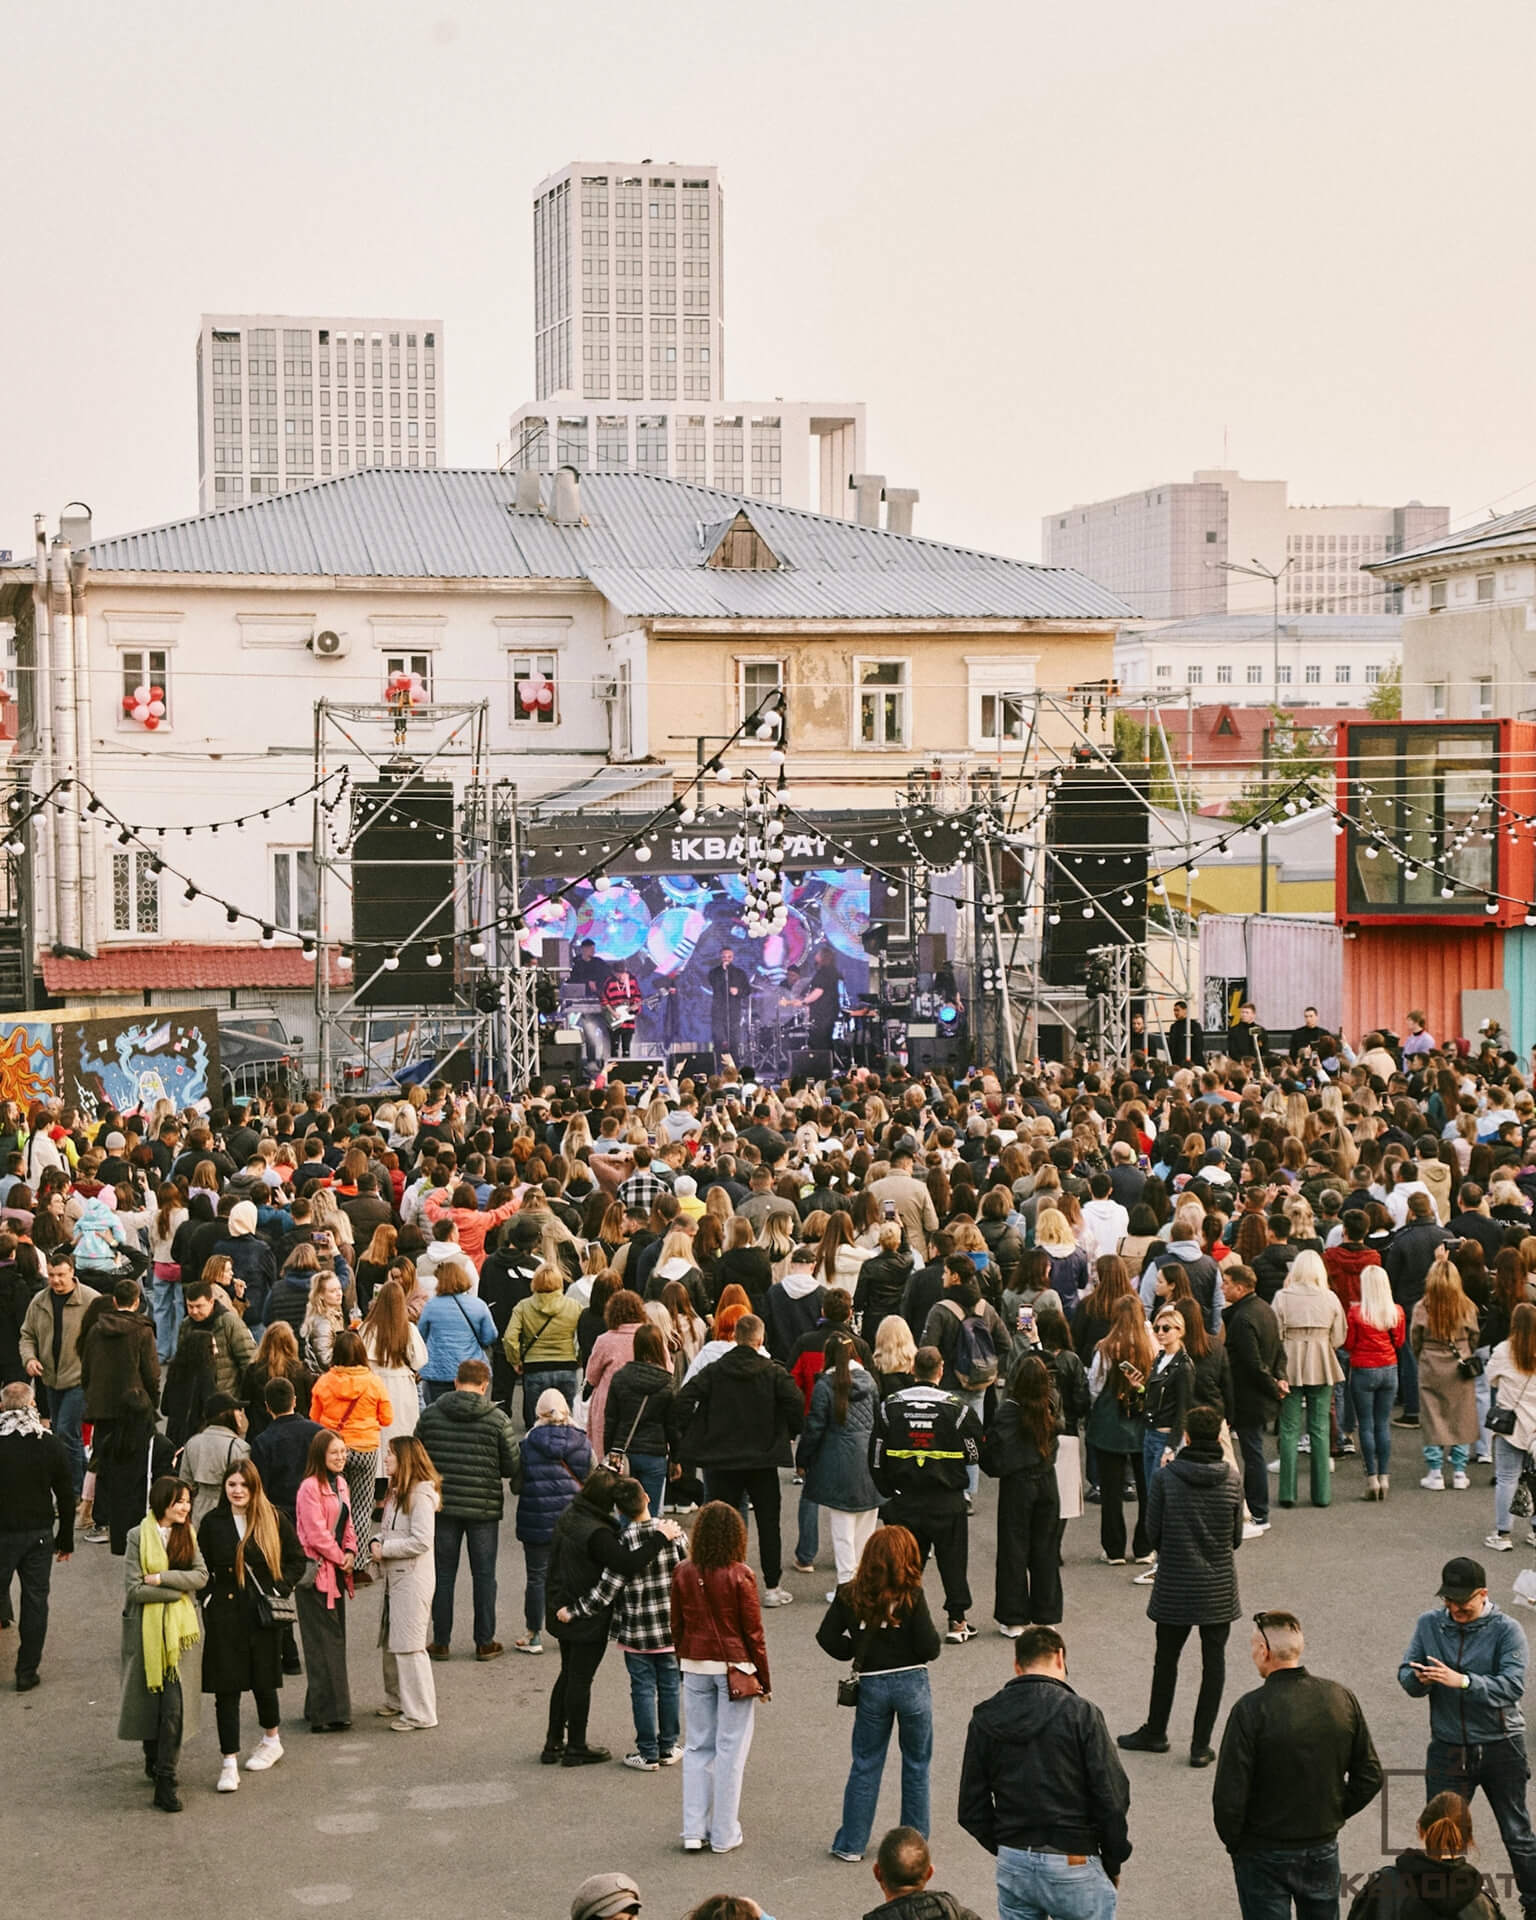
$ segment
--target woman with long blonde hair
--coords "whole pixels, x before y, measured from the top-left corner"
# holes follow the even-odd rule
[[[1418,1365],[1420,1424],[1426,1471],[1419,1484],[1427,1490],[1445,1491],[1447,1455],[1452,1487],[1464,1489],[1471,1485],[1465,1467],[1479,1431],[1475,1376],[1461,1372],[1477,1343],[1478,1311],[1465,1292],[1456,1266],[1450,1261],[1448,1245],[1436,1247],[1421,1300],[1414,1307],[1408,1336]]]
[[[240,1786],[240,1701],[243,1693],[252,1692],[263,1737],[246,1764],[246,1772],[264,1772],[283,1758],[278,1692],[282,1685],[283,1614],[304,1568],[304,1556],[291,1521],[267,1499],[258,1469],[250,1460],[232,1463],[224,1478],[220,1502],[205,1519],[198,1537],[211,1578],[204,1608],[205,1647],[202,1666],[202,1691],[214,1695],[222,1765],[217,1791],[234,1793]]]
[[[441,1498],[441,1480],[423,1444],[411,1434],[396,1433],[388,1444],[388,1486],[380,1529],[370,1543],[371,1558],[384,1580],[386,1625],[381,1637],[385,1705],[376,1711],[398,1731],[424,1730],[437,1726],[437,1703],[429,1653],[431,1606],[436,1583],[434,1561],[435,1521]]]
[[[398,1281],[387,1279],[376,1291],[360,1332],[368,1364],[389,1398],[392,1418],[379,1433],[379,1483],[388,1464],[388,1447],[395,1438],[411,1436],[415,1431],[420,1404],[418,1379],[428,1357],[425,1342],[410,1317],[404,1288]]]
[[[311,1195],[311,1223],[314,1230],[331,1233],[339,1255],[345,1258],[349,1268],[354,1250],[354,1234],[351,1219],[342,1211],[331,1188],[320,1187]]]
[[[1394,1300],[1387,1275],[1378,1263],[1363,1268],[1359,1276],[1359,1300],[1348,1308],[1345,1346],[1350,1368],[1348,1385],[1356,1410],[1366,1482],[1365,1500],[1383,1501],[1388,1495],[1391,1445],[1391,1413],[1398,1381],[1398,1357],[1407,1331],[1404,1309]]]
[[[335,1338],[346,1326],[342,1285],[336,1274],[327,1269],[316,1267],[310,1287],[305,1314],[300,1331],[300,1351],[317,1377],[330,1367]]]
[[[1291,1389],[1280,1404],[1279,1429],[1280,1471],[1277,1502],[1283,1507],[1296,1505],[1299,1445],[1304,1419],[1310,1438],[1310,1487],[1313,1506],[1331,1504],[1330,1413],[1334,1386],[1344,1377],[1336,1352],[1345,1345],[1346,1324],[1342,1305],[1329,1286],[1326,1267],[1320,1254],[1307,1248],[1296,1255],[1272,1304],[1286,1354],[1286,1375]]]

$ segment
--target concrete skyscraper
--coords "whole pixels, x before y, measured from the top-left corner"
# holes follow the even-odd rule
[[[360,467],[434,467],[440,463],[443,440],[443,334],[441,320],[204,314],[197,342],[199,488],[200,510],[236,505]]]

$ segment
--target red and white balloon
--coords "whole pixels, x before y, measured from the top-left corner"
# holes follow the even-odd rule
[[[145,683],[141,683],[123,697],[123,708],[130,718],[150,732],[156,731],[168,712],[163,688]]]
[[[413,673],[402,671],[392,675],[386,684],[385,693],[386,700],[392,707],[414,709],[426,701],[426,686],[421,677]]]
[[[540,674],[519,683],[518,694],[519,703],[525,712],[531,713],[552,708],[554,702],[555,690],[552,682]]]

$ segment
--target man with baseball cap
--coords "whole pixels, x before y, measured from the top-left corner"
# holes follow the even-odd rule
[[[641,1912],[642,1904],[638,1888],[633,1878],[624,1872],[606,1872],[590,1876],[577,1888],[571,1903],[571,1920],[619,1920],[619,1916],[634,1916]]]
[[[1536,1920],[1536,1843],[1525,1801],[1529,1774],[1521,1706],[1529,1651],[1523,1629],[1490,1600],[1484,1566],[1469,1557],[1456,1557],[1444,1564],[1438,1594],[1444,1605],[1421,1615],[1398,1671],[1400,1686],[1413,1697],[1429,1696],[1431,1736],[1424,1769],[1427,1798],[1450,1790],[1469,1801],[1480,1786],[1497,1821],[1528,1920]]]

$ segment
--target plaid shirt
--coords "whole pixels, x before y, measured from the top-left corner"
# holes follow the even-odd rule
[[[670,1183],[659,1178],[648,1168],[633,1173],[622,1182],[618,1189],[618,1197],[625,1206],[633,1206],[648,1212],[660,1194],[671,1192]]]
[[[573,1615],[591,1615],[611,1607],[610,1634],[623,1649],[646,1653],[660,1653],[673,1651],[670,1605],[670,1582],[677,1565],[687,1556],[686,1539],[666,1542],[657,1558],[643,1570],[629,1577],[613,1571],[604,1571],[594,1588],[569,1608]],[[654,1520],[627,1525],[620,1536],[623,1546],[633,1548],[643,1543],[657,1528]]]

